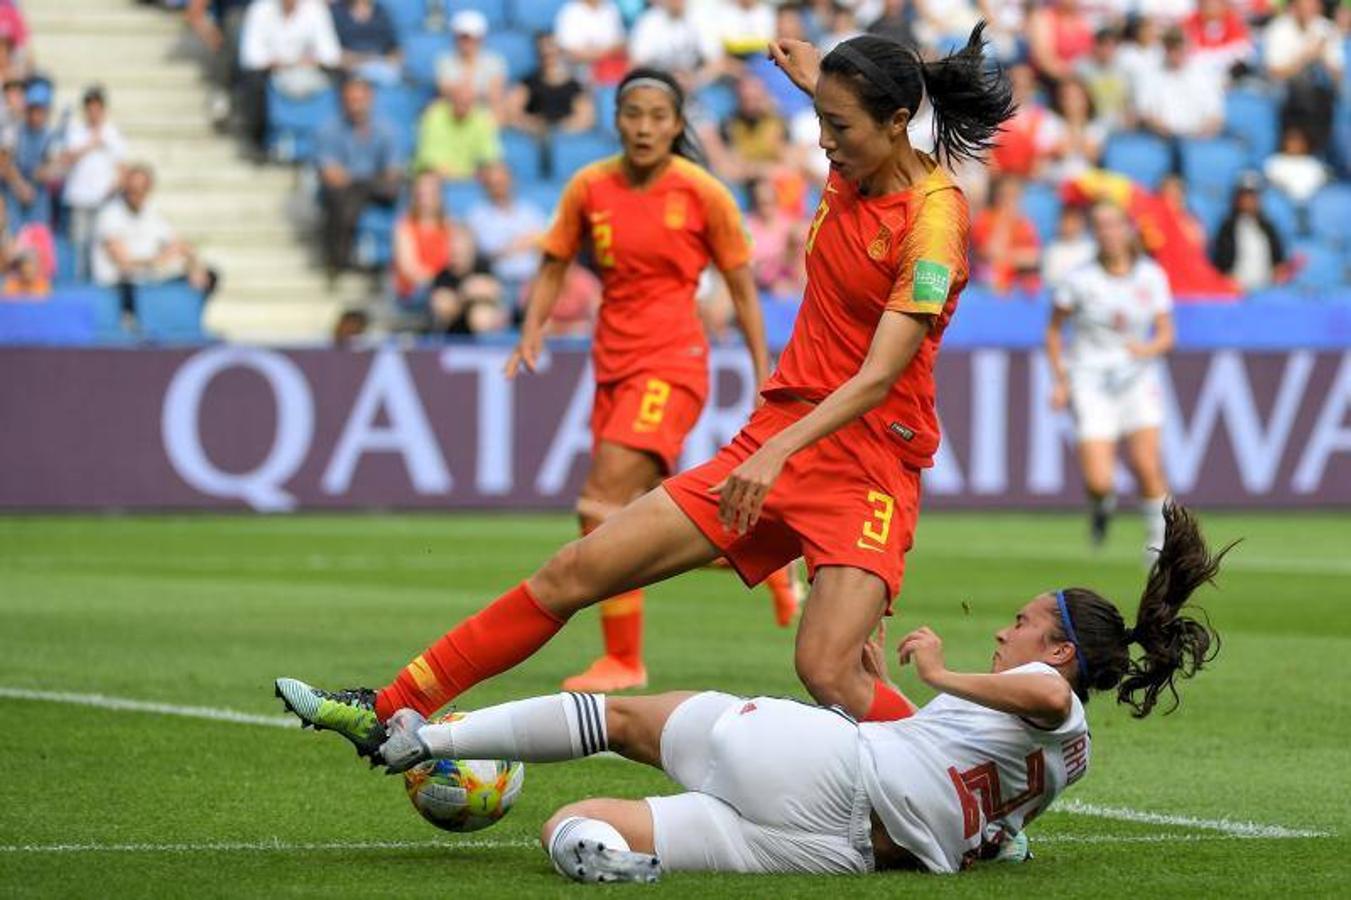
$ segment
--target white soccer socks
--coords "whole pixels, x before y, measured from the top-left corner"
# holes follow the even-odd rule
[[[473,711],[451,722],[431,724],[422,727],[417,733],[434,757],[458,759],[506,759],[527,762],[551,762],[582,758],[608,749],[604,695],[564,693],[511,702]]]
[[[1163,510],[1166,498],[1161,496],[1156,498],[1140,498],[1140,512],[1145,526],[1146,534],[1144,553],[1144,561],[1147,566],[1151,566],[1162,548],[1165,536],[1165,522],[1163,514]]]
[[[656,856],[634,852],[619,831],[607,822],[595,819],[574,816],[565,819],[556,826],[550,838],[548,852],[556,872],[575,881],[590,883],[621,882],[655,882],[660,877],[660,863]]]

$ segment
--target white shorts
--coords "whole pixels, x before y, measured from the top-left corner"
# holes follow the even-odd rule
[[[1115,378],[1111,372],[1097,371],[1069,371],[1070,405],[1079,441],[1114,441],[1141,430],[1161,427],[1163,420],[1163,403],[1160,377],[1156,367],[1151,367],[1125,378]]]
[[[757,873],[784,872],[847,874],[872,872],[871,810],[860,774],[860,748],[857,725],[842,713],[789,700],[760,697],[749,699],[716,692],[703,692],[680,704],[668,719],[660,739],[663,770],[691,793],[646,799],[653,815],[655,849],[665,869]]]

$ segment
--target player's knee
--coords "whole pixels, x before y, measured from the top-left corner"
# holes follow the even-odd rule
[[[547,852],[553,834],[559,825],[567,819],[572,817],[595,818],[597,811],[594,800],[583,800],[567,804],[561,807],[547,819],[541,829],[540,840],[542,846]]]
[[[854,671],[838,658],[838,654],[831,654],[809,644],[799,645],[795,660],[795,666],[799,679],[817,702],[823,705],[845,704],[847,700],[848,686]]]
[[[573,613],[579,600],[587,596],[585,556],[580,547],[581,540],[574,540],[560,548],[531,579],[531,587],[540,603],[552,611],[567,614]]]

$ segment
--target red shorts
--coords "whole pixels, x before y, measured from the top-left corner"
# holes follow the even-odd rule
[[[654,373],[643,373],[614,382],[597,385],[590,422],[594,447],[605,441],[653,454],[661,460],[667,473],[675,471],[684,440],[700,418],[708,389],[698,390],[688,386],[689,376],[677,378]]]
[[[789,458],[764,502],[760,519],[751,531],[739,536],[718,522],[718,496],[708,491],[767,440],[812,409],[806,402],[770,402],[755,411],[742,431],[708,462],[666,480],[663,485],[680,508],[725,555],[749,587],[801,555],[806,559],[810,578],[820,566],[836,565],[860,568],[884,580],[888,593],[888,611],[902,584],[905,554],[911,548],[920,505],[920,470],[898,461],[892,448],[879,445],[861,422],[853,423]]]

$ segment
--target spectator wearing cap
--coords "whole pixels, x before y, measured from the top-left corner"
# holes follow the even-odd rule
[[[340,115],[321,128],[316,136],[316,162],[320,183],[320,197],[324,215],[322,233],[324,259],[331,277],[350,265],[352,244],[357,222],[363,210],[372,203],[392,206],[398,196],[404,171],[404,160],[399,152],[393,127],[389,123],[372,118],[373,91],[370,84],[358,77],[350,77],[342,87]]]
[[[43,272],[37,249],[30,246],[20,248],[6,270],[1,292],[5,298],[43,299],[51,294],[51,278]]]
[[[1307,137],[1301,128],[1295,125],[1289,125],[1283,131],[1279,151],[1266,159],[1263,168],[1263,172],[1268,182],[1292,200],[1298,206],[1303,207],[1329,180],[1328,167],[1320,160],[1312,155]]]
[[[385,87],[399,84],[402,77],[401,58],[398,35],[390,16],[376,0],[339,0],[331,5],[334,26],[342,52],[342,67],[345,74],[358,76],[376,85]]]
[[[1286,257],[1284,245],[1274,226],[1262,211],[1260,203],[1261,176],[1254,172],[1241,176],[1233,195],[1231,209],[1217,231],[1211,257],[1217,269],[1229,276],[1245,291],[1260,290],[1286,278]]]
[[[66,213],[69,234],[77,254],[76,269],[79,277],[89,277],[89,254],[94,231],[94,222],[100,208],[118,187],[124,170],[127,148],[121,133],[109,119],[105,93],[100,85],[87,88],[82,99],[82,118],[73,120],[68,125],[62,140],[61,164],[66,172],[62,200]]]
[[[1076,65],[1075,73],[1088,90],[1097,119],[1110,129],[1124,125],[1130,117],[1131,83],[1129,75],[1119,56],[1120,34],[1115,28],[1105,27],[1095,33],[1093,50]]]
[[[206,53],[206,72],[212,87],[210,101],[210,114],[216,127],[223,127],[229,120],[232,110],[232,97],[240,78],[239,50],[241,29],[250,0],[188,0],[185,9],[185,19]]]
[[[31,222],[50,224],[52,212],[49,186],[58,176],[56,138],[50,126],[51,84],[43,79],[33,79],[25,86],[22,122],[13,130],[3,171],[4,191],[10,206],[17,212],[19,221],[25,224]]]
[[[22,49],[15,47],[13,35],[0,30],[0,79],[4,80],[17,79],[22,80],[28,76],[30,69],[27,55]]]
[[[130,325],[136,318],[138,289],[143,286],[183,282],[209,298],[217,283],[217,275],[199,260],[192,246],[183,241],[150,201],[153,185],[153,172],[147,165],[129,166],[122,192],[100,211],[94,231],[95,237],[92,259],[93,278],[97,284],[118,289],[125,324]]]
[[[1282,110],[1282,126],[1297,125],[1303,130],[1314,153],[1321,155],[1330,140],[1334,106],[1345,63],[1342,37],[1336,25],[1323,15],[1319,0],[1290,0],[1287,11],[1275,18],[1267,25],[1264,36],[1264,55],[1267,73],[1285,88],[1286,100]]]
[[[686,0],[657,0],[635,20],[628,44],[628,55],[631,65],[653,67],[672,72],[696,73],[704,63],[699,32],[688,13]]]
[[[451,18],[450,27],[455,49],[440,56],[436,63],[436,76],[438,84],[443,91],[450,85],[468,82],[473,86],[475,102],[486,104],[490,111],[500,119],[503,114],[508,70],[506,61],[500,54],[484,48],[483,43],[488,30],[488,22],[484,14],[476,10],[461,10]]]
[[[555,20],[554,32],[560,47],[573,65],[589,73],[590,80],[597,84],[613,84],[618,82],[626,69],[626,37],[622,17],[618,7],[612,0],[568,0],[559,10]]]
[[[1164,56],[1163,67],[1143,72],[1135,88],[1134,107],[1137,119],[1146,129],[1174,142],[1175,156],[1179,155],[1176,140],[1180,138],[1200,138],[1214,136],[1222,129],[1224,114],[1223,83],[1210,66],[1188,59],[1185,37],[1179,28],[1170,28],[1163,36]]]
[[[1058,81],[1070,75],[1077,63],[1091,52],[1093,44],[1093,31],[1089,21],[1080,6],[1079,0],[1052,0],[1033,12],[1029,19],[1029,54],[1032,65],[1040,75],[1050,81]]]
[[[535,43],[538,67],[521,82],[511,88],[506,100],[506,122],[514,128],[542,138],[555,129],[572,133],[590,130],[597,120],[594,101],[567,64],[552,34],[542,32],[536,36]]]
[[[299,100],[330,88],[329,72],[340,68],[342,54],[328,6],[323,0],[255,0],[248,8],[241,27],[240,44],[241,75],[239,105],[247,135],[260,152],[265,146],[267,131],[267,88],[269,84],[282,95]]]
[[[47,223],[14,223],[10,223],[7,205],[0,202],[0,273],[12,273],[15,265],[24,254],[31,254],[35,263],[35,274],[49,284],[56,271],[56,255],[54,239]]]
[[[486,107],[475,102],[475,89],[471,81],[441,85],[441,96],[426,108],[419,122],[417,145],[414,165],[416,169],[433,171],[446,180],[464,181],[472,178],[480,166],[501,159],[502,153],[496,120]]]
[[[540,255],[537,245],[547,226],[547,214],[535,204],[515,195],[512,175],[507,166],[499,162],[484,165],[478,175],[488,201],[474,206],[467,215],[466,222],[477,241],[479,251],[489,262],[493,276],[502,284],[505,297],[515,299],[538,270]]]

